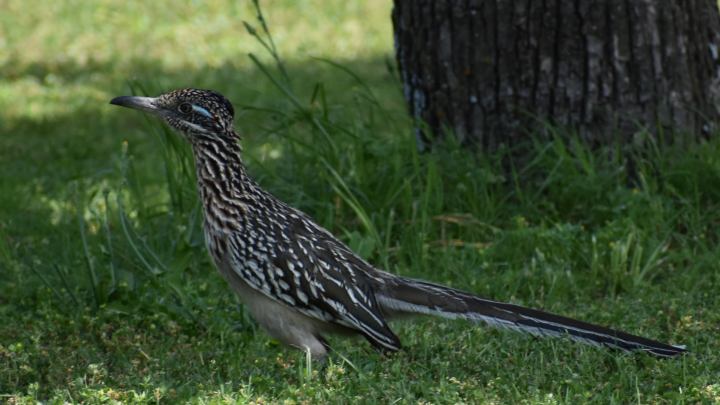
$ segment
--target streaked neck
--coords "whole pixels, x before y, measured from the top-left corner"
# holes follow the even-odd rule
[[[250,191],[254,184],[248,177],[241,156],[241,149],[236,136],[230,137],[214,137],[195,136],[192,142],[192,147],[196,168],[198,184],[204,200],[210,194],[223,194],[227,197],[243,195]]]

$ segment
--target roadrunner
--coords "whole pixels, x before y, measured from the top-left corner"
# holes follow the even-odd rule
[[[584,343],[630,351],[640,351],[663,357],[671,357],[685,352],[684,347],[666,344],[627,333],[540,311],[478,297],[470,293],[428,282],[397,276],[378,269],[355,254],[343,243],[305,214],[287,205],[263,189],[248,175],[242,160],[239,138],[233,127],[234,108],[227,99],[213,90],[181,89],[156,97],[123,96],[112,99],[112,104],[148,112],[159,117],[176,130],[191,144],[197,173],[197,182],[204,209],[204,231],[207,247],[219,271],[239,296],[257,322],[272,336],[286,344],[309,352],[314,359],[324,359],[329,349],[324,336],[330,333],[361,335],[380,351],[391,352],[401,349],[400,341],[388,325],[388,320],[406,315],[421,314],[474,321],[540,336],[567,337]]]

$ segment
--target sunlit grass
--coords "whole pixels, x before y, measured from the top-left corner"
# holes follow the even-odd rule
[[[68,0],[35,5],[29,10],[26,1],[6,0],[0,6],[0,66],[4,79],[0,102],[6,119],[26,117],[37,119],[83,105],[97,105],[98,93],[107,98],[122,88],[125,80],[156,81],[166,86],[165,74],[176,81],[178,77],[213,76],[212,70],[222,68],[235,72],[232,81],[252,88],[252,84],[241,76],[252,65],[246,54],[259,52],[258,44],[245,32],[242,21],[255,19],[250,1],[215,0],[190,2],[163,1],[145,2],[107,0],[94,2]],[[301,1],[273,1],[266,11],[277,46],[289,62],[304,61],[311,57],[325,57],[340,61],[364,60],[391,53],[392,37],[389,18],[390,2],[375,0],[358,2],[309,0]]]

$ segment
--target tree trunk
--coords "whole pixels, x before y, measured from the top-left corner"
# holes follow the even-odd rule
[[[417,119],[417,135],[421,147],[427,145],[431,135],[442,136],[449,130],[465,144],[476,144],[487,150],[516,144],[533,128],[543,128],[543,121],[576,129],[583,138],[595,145],[613,141],[632,142],[634,133],[646,129],[656,135],[666,128],[695,138],[713,131],[720,115],[720,64],[718,60],[720,41],[720,17],[716,0],[604,0],[565,0],[394,0],[393,18],[396,53],[406,98],[412,115]]]

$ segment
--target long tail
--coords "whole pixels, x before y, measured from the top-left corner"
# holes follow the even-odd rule
[[[392,277],[382,289],[377,292],[377,301],[388,315],[416,314],[426,314],[455,319],[459,318],[475,321],[483,321],[491,326],[510,329],[538,336],[555,336],[568,337],[574,340],[591,345],[611,347],[625,351],[643,351],[661,357],[672,357],[686,352],[685,347],[666,344],[624,332],[521,306],[484,299],[458,290],[417,280],[398,277]]]

